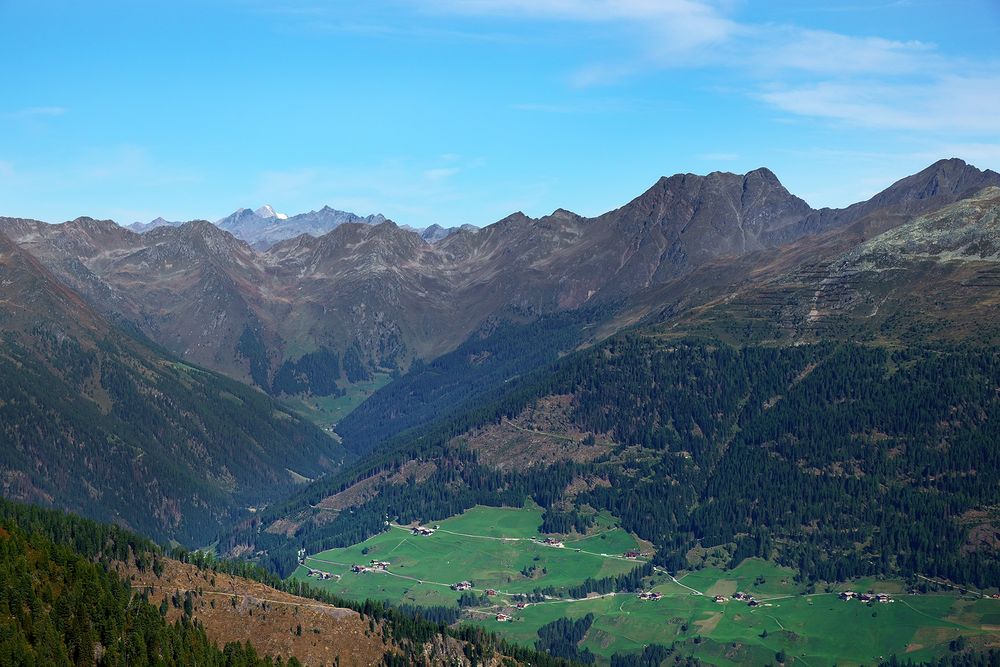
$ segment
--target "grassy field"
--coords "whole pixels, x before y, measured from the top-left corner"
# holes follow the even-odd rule
[[[476,507],[459,516],[440,522],[440,528],[432,537],[415,536],[407,529],[398,526],[353,547],[329,550],[310,557],[306,565],[340,576],[339,580],[328,580],[322,584],[341,595],[358,599],[370,598],[424,605],[455,604],[461,593],[450,589],[451,584],[464,580],[473,581],[475,593],[491,588],[506,594],[531,593],[535,588],[573,586],[589,577],[598,578],[618,575],[636,568],[638,563],[620,557],[625,550],[638,548],[636,540],[621,529],[606,524],[599,527],[602,533],[576,542],[567,541],[564,548],[548,547],[537,540],[542,511],[538,507],[518,509]],[[390,572],[358,575],[349,572],[353,564],[368,564],[372,559],[392,562]],[[294,576],[305,576],[305,569],[301,568]],[[600,553],[619,556],[611,559]]]
[[[416,536],[399,526],[352,547],[326,551],[308,558],[307,566],[332,573],[335,579],[310,582],[352,599],[373,598],[420,605],[455,604],[460,594],[447,586],[462,579],[472,581],[477,593],[492,587],[500,593],[487,605],[466,611],[467,619],[527,645],[534,644],[540,626],[562,617],[578,618],[592,612],[597,618],[581,645],[605,661],[614,653],[641,651],[648,643],[677,644],[679,651],[716,665],[763,664],[774,662],[776,653],[783,650],[788,660],[807,666],[871,664],[894,653],[917,661],[945,654],[948,641],[964,635],[972,646],[1000,645],[1000,600],[964,598],[954,593],[907,595],[901,581],[865,580],[808,593],[795,579],[795,571],[753,558],[730,570],[707,568],[672,577],[660,571],[648,580],[648,588],[664,594],[659,601],[642,601],[632,592],[580,600],[550,599],[516,610],[510,596],[547,586],[558,588],[629,571],[639,563],[620,557],[624,551],[638,548],[638,542],[605,514],[599,517],[592,536],[566,535],[564,548],[549,547],[537,541],[542,512],[539,507],[511,508],[478,507],[439,523],[440,529],[429,537]],[[878,605],[840,601],[837,591],[851,589],[892,593],[893,602]],[[371,559],[390,561],[389,573],[352,574],[351,564],[368,564]],[[762,603],[754,609],[729,597],[738,590],[750,593]],[[502,609],[514,617],[512,622],[498,623],[493,616]],[[714,602],[715,594],[728,597],[725,603]],[[306,578],[305,567],[292,576]],[[531,578],[521,573],[535,567]]]
[[[376,373],[372,380],[347,386],[345,395],[337,397],[324,396],[316,397],[288,398],[282,400],[288,407],[326,431],[331,431],[336,424],[345,417],[373,393],[389,382],[391,376],[387,373]]]

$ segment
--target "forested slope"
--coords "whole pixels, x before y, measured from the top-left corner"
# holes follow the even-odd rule
[[[318,429],[259,392],[233,380],[181,363],[152,345],[116,329],[46,271],[35,259],[0,236],[0,389],[0,488],[6,497],[63,507],[97,519],[121,523],[158,539],[173,538],[190,545],[206,544],[224,524],[240,517],[248,505],[260,505],[286,494],[305,478],[316,478],[340,465],[343,450]]]
[[[438,519],[478,503],[516,505],[530,497],[547,509],[546,520],[551,529],[580,521],[579,508],[609,509],[628,529],[658,546],[657,561],[673,569],[681,567],[690,548],[723,546],[734,560],[757,554],[799,567],[805,577],[832,579],[879,573],[925,573],[981,585],[999,576],[995,536],[1000,464],[996,444],[1000,419],[1000,352],[979,348],[896,349],[852,343],[737,348],[713,342],[633,334],[618,336],[602,345],[558,362],[551,371],[490,405],[398,438],[393,451],[348,473],[309,488],[295,500],[265,512],[257,523],[229,536],[235,544],[246,539],[269,551],[273,565],[283,568],[289,544],[312,550],[351,543],[382,529],[385,515],[402,521]],[[516,416],[548,395],[572,395],[571,419],[579,430],[614,443],[612,451],[594,460],[500,471],[484,464],[466,445],[472,430]],[[323,512],[321,500],[374,477],[377,493],[340,512]],[[434,471],[424,479],[395,482],[383,475],[413,460],[434,462]],[[294,533],[250,535],[279,518],[299,522]]]

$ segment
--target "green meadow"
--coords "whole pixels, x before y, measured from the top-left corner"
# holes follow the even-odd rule
[[[622,575],[641,564],[621,557],[626,550],[641,550],[638,541],[607,515],[599,516],[591,536],[565,535],[563,549],[545,545],[540,542],[541,508],[530,506],[523,508],[477,507],[436,524],[440,527],[432,536],[419,536],[396,526],[359,544],[310,556],[307,566],[333,574],[330,580],[306,579],[307,569],[301,568],[293,575],[352,599],[370,598],[419,605],[455,605],[460,594],[448,586],[463,579],[472,582],[477,594],[490,587],[498,592],[490,604],[465,611],[465,621],[499,632],[511,640],[532,646],[540,627],[562,617],[578,618],[592,612],[596,618],[580,647],[589,649],[604,663],[615,653],[639,652],[648,644],[675,644],[680,653],[694,655],[711,664],[728,665],[773,663],[778,653],[804,666],[871,664],[894,654],[917,661],[937,657],[948,651],[948,642],[962,635],[973,648],[1000,643],[1000,601],[959,596],[954,593],[906,595],[902,581],[867,580],[809,591],[795,580],[795,571],[753,558],[730,570],[710,568],[679,574],[676,581],[661,571],[649,578],[647,589],[662,592],[662,600],[644,601],[632,592],[585,599],[547,599],[517,610],[510,596],[550,586],[557,589],[580,584],[587,579]],[[866,604],[839,600],[838,590],[890,592],[894,602]],[[372,559],[390,561],[389,572],[351,573],[352,564],[368,564]],[[756,609],[729,597],[738,590],[752,594],[762,603]],[[501,610],[513,616],[510,622],[497,622],[494,615]],[[714,602],[714,595],[725,595],[727,602]]]
[[[376,391],[388,383],[391,378],[390,373],[380,372],[375,374],[371,380],[348,385],[345,394],[341,396],[325,396],[287,397],[282,399],[285,405],[327,432],[332,432],[333,427]]]
[[[575,586],[588,578],[596,579],[624,574],[640,564],[620,557],[626,550],[639,548],[637,541],[620,528],[598,522],[601,534],[585,538],[568,536],[564,548],[543,545],[538,532],[542,510],[536,507],[519,509],[476,507],[459,516],[437,523],[441,527],[431,536],[412,535],[409,529],[394,527],[353,547],[328,550],[310,557],[308,567],[326,571],[340,577],[320,583],[340,595],[357,599],[371,598],[421,605],[455,604],[461,593],[450,589],[451,584],[466,580],[474,583],[474,592],[496,589],[503,599],[514,594],[527,594],[539,588]],[[372,559],[391,562],[390,571],[355,574],[350,571],[353,564],[367,565]],[[307,569],[300,568],[293,576],[304,577]]]

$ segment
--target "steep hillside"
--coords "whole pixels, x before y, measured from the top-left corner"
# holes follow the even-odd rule
[[[4,503],[0,506],[0,570],[0,604],[5,612],[0,618],[0,663],[7,665],[163,665],[167,666],[240,664],[255,667],[274,664],[246,643],[228,643],[224,649],[211,640],[200,623],[192,623],[189,616],[172,625],[145,599],[134,594],[129,585],[108,569],[107,559],[117,557],[141,562],[148,569],[149,553],[138,552],[153,547],[136,536],[54,515],[42,515]],[[289,666],[301,663],[290,659]]]
[[[452,629],[419,615],[381,603],[341,601],[301,583],[285,584],[257,568],[214,559],[204,553],[175,550],[176,560],[140,535],[62,513],[0,500],[0,606],[0,663],[59,665],[204,665],[262,667],[276,665],[457,665],[569,667],[565,661],[510,645],[475,627]]]
[[[245,514],[247,506],[265,504],[289,492],[296,484],[336,469],[342,460],[342,449],[317,429],[278,406],[272,399],[235,381],[180,362],[149,345],[121,333],[48,272],[32,257],[0,234],[0,336],[0,482],[4,496],[63,507],[99,519],[117,522],[161,539],[172,538],[195,544],[206,543],[221,526]]]
[[[995,352],[960,348],[887,350],[883,347],[848,343],[735,349],[715,342],[663,339],[651,334],[618,338],[557,363],[550,372],[493,403],[398,437],[391,452],[308,488],[290,502],[271,508],[226,539],[226,547],[265,549],[273,566],[287,568],[294,546],[312,551],[351,544],[383,530],[383,520],[433,522],[478,504],[517,506],[529,496],[545,508],[548,525],[578,523],[595,509],[610,511],[627,529],[657,546],[657,563],[674,570],[684,565],[691,549],[721,549],[735,564],[747,556],[773,557],[818,580],[886,574],[925,574],[985,586],[1000,573],[1000,526],[997,514],[1000,463],[994,445],[1000,410],[1000,360]]]
[[[954,341],[994,346],[1000,338],[1000,262],[997,221],[1000,211],[1000,188],[990,187],[974,196],[881,232],[880,225],[866,218],[840,232],[815,237],[801,247],[789,246],[783,258],[755,257],[728,270],[745,271],[754,278],[743,285],[722,283],[702,289],[700,303],[683,311],[661,309],[648,317],[648,321],[665,321],[664,333],[711,335],[733,341],[769,341],[787,343],[849,338],[921,344]],[[675,287],[675,294],[684,293],[686,285]]]

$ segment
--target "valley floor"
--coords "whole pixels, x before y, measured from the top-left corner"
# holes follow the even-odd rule
[[[538,531],[542,519],[540,508],[476,508],[428,527],[434,534],[416,535],[410,526],[391,525],[386,531],[355,546],[309,555],[294,575],[349,599],[379,599],[418,606],[455,605],[464,594],[463,622],[478,624],[525,645],[534,645],[541,627],[560,618],[580,618],[592,613],[595,620],[580,645],[605,662],[615,653],[639,653],[646,645],[676,643],[679,651],[719,665],[772,662],[779,652],[806,666],[876,663],[893,655],[922,661],[949,652],[948,644],[962,636],[969,647],[1000,647],[1000,600],[948,590],[924,594],[907,592],[901,580],[861,580],[813,591],[795,580],[795,571],[752,558],[731,571],[709,566],[673,577],[658,568],[644,580],[645,591],[661,593],[660,600],[643,600],[634,592],[618,591],[573,595],[568,591],[588,580],[624,575],[646,564],[651,550],[617,525],[612,516],[599,516],[592,534],[553,536],[562,546],[547,545]],[[840,591],[888,593],[891,602],[841,601]],[[760,606],[753,607],[731,596],[738,591],[752,595]],[[453,589],[460,581],[473,584],[466,592]],[[371,562],[389,562],[383,571]],[[625,557],[628,551],[641,552],[639,557]]]

